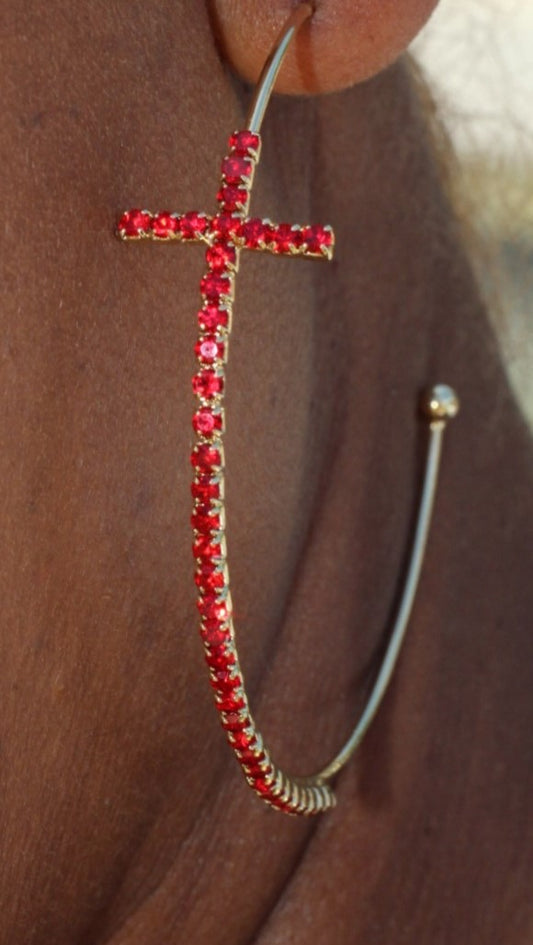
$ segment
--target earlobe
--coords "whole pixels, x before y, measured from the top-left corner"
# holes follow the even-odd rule
[[[303,26],[288,56],[277,84],[278,91],[292,94],[315,94],[343,89],[371,77],[392,63],[405,49],[429,17],[439,0],[313,0],[314,13],[310,21]],[[217,41],[225,57],[235,70],[248,81],[255,82],[273,41],[295,3],[285,0],[211,0],[212,18]]]

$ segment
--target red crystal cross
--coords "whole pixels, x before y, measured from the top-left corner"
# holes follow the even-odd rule
[[[155,213],[136,209],[126,212],[118,223],[118,235],[125,240],[151,239],[156,241],[203,242],[207,244],[206,255],[207,270],[200,283],[202,306],[197,316],[199,332],[195,347],[198,369],[191,383],[198,402],[192,423],[197,439],[190,459],[194,470],[192,528],[200,627],[211,683],[223,727],[249,784],[270,804],[277,809],[295,812],[315,813],[334,802],[319,788],[302,788],[296,783],[289,785],[274,766],[255,726],[248,703],[236,648],[226,554],[224,488],[224,453],[223,449],[225,376],[235,280],[240,249],[249,249],[281,254],[331,259],[333,251],[333,232],[328,226],[301,226],[248,217],[248,208],[254,173],[260,150],[260,137],[249,131],[239,131],[230,136],[230,153],[222,162],[222,182],[218,194],[219,212],[212,216],[198,212],[179,214],[168,211]]]
[[[248,217],[247,213],[255,166],[259,158],[260,137],[247,130],[233,133],[230,139],[230,154],[222,161],[222,183],[217,195],[220,211],[214,216],[194,211],[182,214],[165,211],[153,213],[146,210],[132,209],[123,214],[118,223],[117,231],[120,238],[127,240],[150,239],[160,241],[203,241],[210,245],[209,265],[211,270],[212,298],[225,293],[215,274],[222,273],[235,259],[235,249],[247,249],[267,251],[276,254],[332,259],[334,239],[330,226],[312,225],[302,226],[285,223],[275,224],[266,219]]]

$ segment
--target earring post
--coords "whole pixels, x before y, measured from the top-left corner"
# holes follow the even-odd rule
[[[311,18],[314,13],[314,7],[309,2],[302,2],[294,11],[286,22],[273,47],[269,56],[266,61],[259,78],[249,112],[246,125],[247,129],[254,133],[259,133],[264,117],[275,83],[288,48],[294,36],[305,22]]]

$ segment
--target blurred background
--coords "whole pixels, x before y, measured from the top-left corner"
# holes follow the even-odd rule
[[[430,20],[410,49],[428,80],[442,120],[451,136],[457,160],[453,165],[453,182],[459,212],[473,231],[474,258],[500,340],[510,379],[525,415],[533,428],[533,0],[442,0]]]

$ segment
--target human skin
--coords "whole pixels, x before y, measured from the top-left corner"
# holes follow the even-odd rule
[[[395,61],[423,25],[437,4],[437,0],[327,0],[309,0],[308,6],[314,10],[313,16],[300,28],[298,39],[288,50],[276,88],[287,94],[312,94],[337,91],[372,77]],[[247,81],[255,82],[280,28],[292,8],[299,4],[288,0],[251,1],[235,0],[212,0],[210,8],[215,36],[225,56]]]
[[[238,280],[227,397],[228,537],[239,644],[254,712],[277,761],[298,774],[326,762],[353,725],[380,654],[412,527],[425,439],[414,409],[420,389],[440,379],[458,388],[464,405],[447,438],[437,509],[417,603],[394,684],[360,754],[338,780],[338,808],[317,821],[289,818],[267,809],[247,788],[217,724],[198,637],[190,548],[190,382],[203,252],[198,246],[122,245],[113,236],[114,221],[127,206],[212,210],[227,134],[242,123],[248,93],[220,60],[207,11],[196,1],[158,3],[96,1],[78,8],[37,0],[2,7],[2,89],[5,112],[0,135],[4,180],[1,390],[2,566],[0,942],[4,945],[270,945],[312,942],[340,945],[522,945],[531,938],[531,732],[532,728],[530,535],[532,442],[514,402],[440,182],[418,101],[402,63],[354,89],[325,98],[273,100],[252,207],[274,219],[332,223],[337,234],[336,262],[325,264],[244,254]]]

